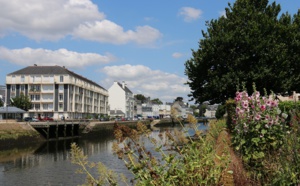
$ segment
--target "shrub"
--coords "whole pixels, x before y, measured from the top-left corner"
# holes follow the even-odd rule
[[[234,121],[235,125],[233,136],[233,144],[236,150],[240,152],[242,156],[244,161],[253,168],[259,171],[262,166],[262,162],[268,153],[272,154],[275,151],[279,149],[282,145],[288,131],[285,122],[285,118],[287,118],[287,114],[281,112],[278,106],[278,101],[272,96],[269,97],[265,96],[260,96],[260,92],[256,91],[253,85],[254,92],[250,97],[246,91],[236,93],[235,101],[236,103],[236,116]]]
[[[236,104],[234,100],[232,99],[230,99],[226,101],[226,105],[227,117],[226,123],[227,127],[228,128],[230,132],[232,132],[234,128],[234,124],[233,120],[235,116],[235,112]]]

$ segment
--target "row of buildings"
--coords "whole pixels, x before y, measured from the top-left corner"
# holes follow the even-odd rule
[[[95,82],[88,79],[69,70],[63,66],[41,66],[36,65],[29,66],[6,75],[6,86],[1,88],[2,92],[5,88],[5,95],[2,94],[2,100],[5,100],[5,104],[9,107],[11,98],[17,97],[23,94],[30,98],[32,105],[31,109],[25,115],[38,118],[51,117],[54,119],[67,118],[72,119],[96,117],[106,115],[112,117],[133,118],[138,116],[143,117],[154,116],[165,117],[171,114],[171,108],[174,107],[183,118],[193,111],[188,106],[182,103],[168,103],[161,105],[155,105],[150,102],[142,104],[139,100],[135,100],[133,92],[127,86],[124,82],[114,82],[111,87],[107,90]]]

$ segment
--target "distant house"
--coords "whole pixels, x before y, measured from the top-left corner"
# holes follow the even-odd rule
[[[125,117],[125,113],[121,110],[110,110],[110,117],[113,118],[124,118]]]
[[[178,116],[185,118],[190,114],[193,115],[193,110],[190,108],[189,108],[187,104],[181,101],[175,101],[172,106],[172,109],[175,109],[177,113]]]
[[[295,93],[297,92],[293,91],[293,95],[289,96],[283,96],[279,94],[280,95],[276,95],[276,98],[280,101],[299,101],[300,99],[300,93]]]
[[[205,117],[211,118],[215,118],[216,112],[218,108],[219,104],[216,104],[212,105],[207,105],[207,108],[204,114]]]
[[[109,95],[110,115],[113,115],[115,110],[119,110],[123,112],[125,117],[133,118],[134,116],[134,96],[132,92],[127,86],[124,81],[121,83],[115,81],[112,86],[108,89]]]

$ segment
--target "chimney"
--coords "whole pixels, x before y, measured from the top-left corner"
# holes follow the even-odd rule
[[[125,89],[125,83],[126,82],[122,81],[122,88]]]

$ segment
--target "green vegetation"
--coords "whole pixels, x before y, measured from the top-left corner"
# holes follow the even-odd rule
[[[31,108],[31,101],[29,97],[24,95],[25,94],[21,93],[20,96],[18,96],[14,98],[12,98],[12,102],[11,105],[24,110],[27,111]]]
[[[151,136],[145,126],[140,122],[135,130],[124,126],[115,125],[115,134],[117,141],[113,147],[115,152],[133,174],[134,178],[133,182],[137,185],[300,185],[300,102],[285,102],[279,103],[271,92],[282,93],[294,91],[300,92],[300,64],[299,41],[300,11],[292,16],[288,13],[280,14],[280,5],[264,0],[236,0],[234,4],[226,8],[226,16],[207,22],[207,32],[202,32],[204,39],[200,39],[198,51],[192,51],[193,57],[185,63],[185,72],[189,79],[187,83],[192,91],[190,95],[195,102],[200,104],[206,101],[225,104],[218,109],[218,118],[222,118],[225,107],[227,114],[227,118],[209,124],[209,129],[205,135],[195,128],[196,119],[190,116],[188,119],[195,131],[195,136],[187,137],[184,131],[167,132],[160,135],[158,139]],[[109,171],[99,172],[100,176],[97,180],[86,167],[95,167],[95,163],[89,163],[75,143],[72,147],[73,162],[81,166],[81,172],[87,175],[87,183],[92,185],[99,184],[117,185],[115,175]],[[142,136],[152,143],[152,149],[146,149],[141,137]],[[172,114],[172,119],[177,119],[176,114]],[[243,90],[236,90],[242,84]],[[177,101],[182,101],[182,97],[177,97]],[[200,117],[202,112],[200,107]]]
[[[162,133],[156,138],[150,135],[148,129],[143,123],[139,122],[136,129],[132,129],[128,127],[124,126],[115,125],[114,133],[117,140],[113,145],[113,149],[117,156],[124,161],[125,165],[134,175],[134,180],[130,180],[137,185],[194,185],[195,182],[198,185],[216,185],[226,180],[222,176],[226,174],[231,174],[231,171],[227,170],[229,163],[229,155],[228,150],[216,153],[216,150],[218,134],[224,129],[225,121],[217,123],[211,124],[211,129],[209,135],[205,136],[202,131],[199,131],[196,126],[197,120],[193,117],[189,115],[188,119],[192,128],[195,130],[195,136],[187,138],[186,131],[175,130],[174,133],[168,132]],[[72,147],[72,161],[80,166],[79,173],[83,173],[87,175],[86,185],[117,185],[116,175],[104,168],[102,163],[97,163],[88,162],[86,157],[80,148],[73,144]],[[98,177],[91,174],[89,169],[98,167]],[[152,148],[144,148],[147,142],[152,144]],[[140,139],[148,139],[146,142]],[[125,182],[128,183],[125,179],[121,179]]]
[[[190,97],[197,103],[202,103],[205,101],[210,101],[210,103],[223,103],[230,98],[235,97],[236,85],[246,82],[245,86],[247,90],[252,90],[252,82],[256,83],[258,91],[263,92],[263,88],[278,93],[290,92],[291,90],[300,92],[300,76],[299,72],[300,68],[300,63],[297,61],[300,59],[299,46],[300,35],[298,30],[300,23],[300,11],[292,17],[289,13],[279,14],[281,9],[279,4],[271,3],[267,0],[236,0],[233,5],[229,4],[229,6],[226,10],[226,16],[207,22],[207,31],[202,31],[203,38],[199,42],[199,49],[192,51],[192,58],[185,62],[185,73],[188,77],[189,81],[187,83],[190,87],[192,91]]]

